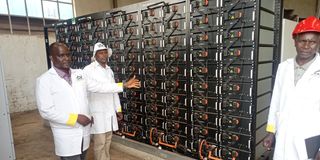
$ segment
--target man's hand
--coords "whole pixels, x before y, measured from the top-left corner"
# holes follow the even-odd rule
[[[275,138],[275,137],[274,133],[268,133],[268,135],[264,138],[263,145],[263,146],[267,148],[267,150],[271,150],[271,148],[274,142]]]
[[[87,126],[88,124],[92,123],[93,118],[92,120],[86,116],[82,114],[78,114],[77,122],[83,126]]]
[[[318,151],[316,155],[315,160],[320,160],[320,151]]]
[[[124,88],[140,88],[141,86],[141,84],[139,80],[137,79],[136,78],[134,74],[133,78],[129,79],[128,81],[123,84]]]
[[[122,112],[117,112],[116,114],[117,116],[117,120],[120,121],[123,119],[123,115]]]

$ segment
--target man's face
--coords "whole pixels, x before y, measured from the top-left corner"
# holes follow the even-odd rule
[[[107,49],[103,50],[100,50],[96,52],[95,57],[96,61],[99,63],[104,65],[107,64],[108,57],[108,53]]]
[[[69,49],[64,45],[60,45],[62,46],[58,46],[55,50],[54,48],[53,53],[51,53],[51,59],[53,63],[54,66],[59,69],[66,70],[70,68],[71,62],[71,55]]]
[[[297,60],[311,60],[314,56],[318,50],[320,45],[320,38],[319,34],[311,32],[306,32],[308,33],[304,33],[297,35],[297,37],[295,39],[295,45],[297,53]]]

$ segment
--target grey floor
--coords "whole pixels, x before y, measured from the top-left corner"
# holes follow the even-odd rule
[[[55,160],[59,159],[55,156],[52,135],[50,128],[45,126],[42,119],[39,114],[37,110],[32,110],[34,111],[30,111],[24,112],[11,114],[11,117],[13,132],[14,141],[16,157],[17,160]],[[111,160],[137,160],[142,158],[135,157],[132,152],[132,154],[124,153],[116,148],[111,146]],[[92,147],[90,147],[87,156],[87,160],[93,160],[93,154]]]

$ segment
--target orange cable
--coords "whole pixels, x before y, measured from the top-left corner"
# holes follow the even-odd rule
[[[199,151],[199,155],[200,159],[204,159],[202,155],[202,146],[205,141],[206,144],[206,140],[203,139],[200,143],[198,153]]]
[[[209,151],[208,158],[214,160],[223,160],[217,157],[213,156],[212,155],[212,151]]]
[[[164,142],[163,143],[161,137],[165,134],[161,133],[160,137],[158,138],[159,140],[159,144],[162,145],[172,148],[176,149],[178,144],[178,140],[177,142],[176,140],[174,146],[173,144],[169,144]]]
[[[135,137],[136,131],[132,132],[134,133],[124,132],[125,131],[121,132],[125,135],[132,137]]]
[[[154,129],[156,129],[152,127],[150,130],[149,139],[150,144],[152,145],[152,135]]]

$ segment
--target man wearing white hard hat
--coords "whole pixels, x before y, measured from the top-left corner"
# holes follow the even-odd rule
[[[95,56],[97,52],[98,51],[102,50],[106,50],[108,54],[108,58],[111,57],[112,53],[112,49],[111,48],[107,48],[105,45],[100,42],[99,42],[95,44],[93,53],[92,60],[95,61]]]
[[[104,93],[100,93],[92,91],[89,91],[89,107],[90,113],[94,119],[94,123],[91,129],[91,134],[93,134],[94,150],[94,160],[110,160],[110,155],[109,153],[112,135],[112,132],[118,130],[118,124],[117,119],[121,120],[123,118],[119,96],[117,92]],[[93,85],[101,83],[115,83],[113,71],[111,69],[107,64],[109,58],[112,54],[112,49],[99,42],[95,44],[92,59],[92,63],[84,68],[84,71],[89,85]],[[123,84],[118,82],[118,85],[124,88],[140,88],[140,81],[133,77],[127,82]]]

